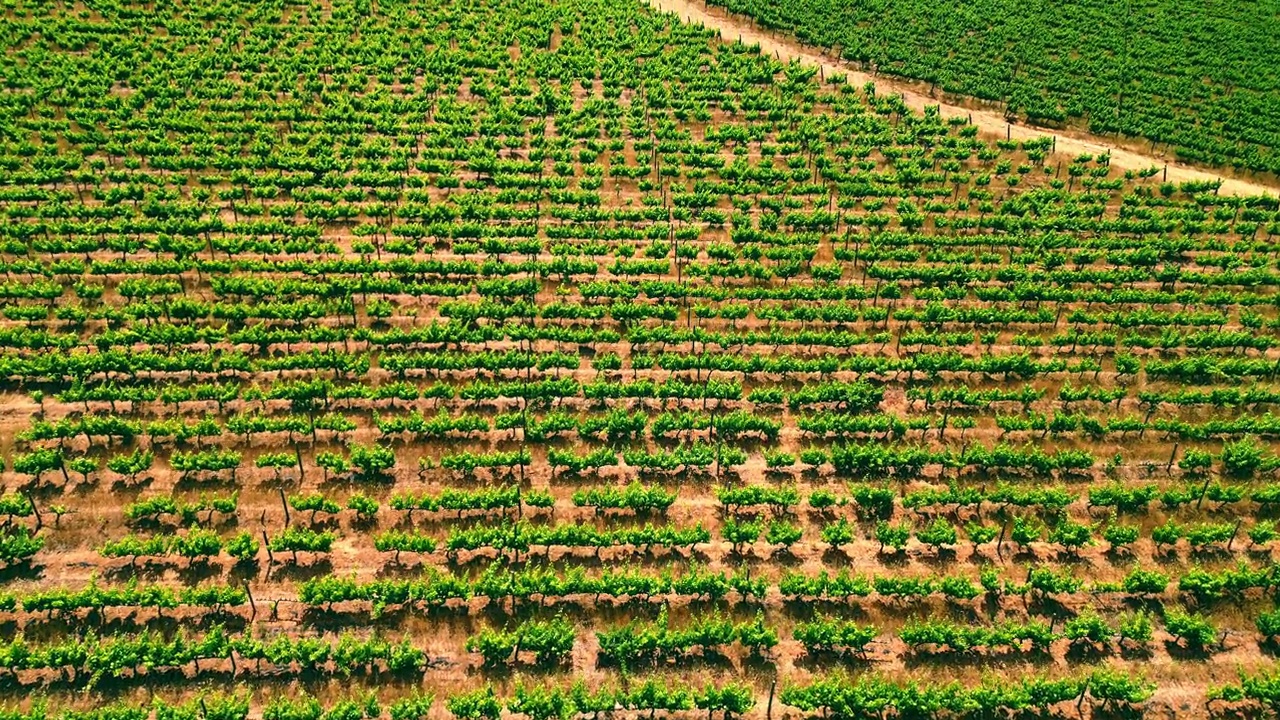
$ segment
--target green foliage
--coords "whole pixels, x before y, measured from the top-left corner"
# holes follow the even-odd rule
[[[798,623],[793,632],[793,638],[801,643],[808,653],[837,652],[841,654],[853,653],[864,654],[867,646],[875,639],[877,632],[875,627],[823,616],[807,623]]]
[[[791,572],[785,572],[779,584],[779,590],[782,595],[790,599],[816,598],[821,599],[846,599],[852,597],[865,597],[871,594],[873,587],[872,582],[861,576],[852,575],[846,570],[842,570],[833,577],[824,570],[813,577]]]
[[[1043,525],[1033,518],[1021,516],[1016,516],[1013,520],[1010,532],[1010,537],[1014,543],[1024,547],[1039,540],[1043,533]]]
[[[296,526],[291,526],[270,538],[269,549],[274,552],[316,552],[325,553],[329,552],[337,536],[331,531],[317,531]]]
[[[1088,680],[1088,693],[1105,706],[1121,707],[1141,704],[1151,697],[1155,689],[1155,685],[1124,673],[1120,670],[1104,667],[1093,671]]]
[[[821,537],[822,541],[834,547],[852,543],[854,539],[854,527],[843,518],[832,523],[825,525],[821,532]]]
[[[716,487],[716,497],[729,513],[760,506],[767,506],[776,513],[786,512],[799,504],[799,492],[793,487],[778,487],[762,485],[747,485],[736,487]]]
[[[715,4],[749,16],[768,28],[798,36],[808,44],[845,50],[846,59],[918,81],[935,84],[951,93],[1004,103],[1007,114],[1036,123],[1086,122],[1090,131],[1172,143],[1174,154],[1184,160],[1274,172],[1280,167],[1274,139],[1259,131],[1267,125],[1260,119],[1233,126],[1218,118],[1237,105],[1272,107],[1278,98],[1274,87],[1259,79],[1235,83],[1216,75],[1216,60],[1186,53],[1176,38],[1212,34],[1236,57],[1243,58],[1241,72],[1247,77],[1258,77],[1280,60],[1280,54],[1249,26],[1245,5],[1232,5],[1234,16],[1202,12],[1165,13],[1166,6],[1155,6],[1151,20],[1152,39],[1140,52],[1113,49],[1122,46],[1133,26],[1102,8],[1039,8],[1020,19],[1041,29],[1037,49],[1021,55],[1021,73],[1012,78],[997,71],[1002,51],[1023,39],[1001,6],[936,6],[926,3],[908,3],[886,7],[860,4],[851,8],[828,1],[777,6],[755,0],[716,0]],[[921,34],[946,38],[923,49],[889,29],[915,27]],[[1117,64],[1135,67],[1123,81],[1110,77]],[[1068,176],[1084,175],[1085,166],[1072,164]],[[1201,85],[1202,95],[1191,93],[1188,83]]]
[[[33,536],[24,526],[14,526],[0,533],[0,560],[6,567],[24,562],[31,558],[44,547],[45,540],[43,536]]]
[[[1175,545],[1184,533],[1183,528],[1175,523],[1171,519],[1164,524],[1153,528],[1151,536],[1157,547],[1165,545]]]
[[[532,720],[569,720],[575,712],[572,699],[557,689],[548,689],[544,687],[529,689],[518,683],[513,696],[507,703],[507,708],[510,712],[527,716]]]
[[[1230,684],[1217,688],[1211,688],[1208,694],[1208,700],[1220,699],[1230,701],[1237,701],[1247,699],[1257,703],[1263,707],[1274,711],[1280,707],[1280,672],[1273,670],[1263,670],[1250,674],[1241,669],[1238,673],[1240,684]]]
[[[1114,549],[1128,546],[1136,542],[1140,534],[1139,528],[1131,526],[1113,523],[1106,527],[1103,533],[1103,539]]]
[[[936,651],[965,653],[978,649],[989,649],[1006,648],[1019,651],[1026,645],[1032,652],[1045,652],[1057,636],[1046,622],[1034,620],[1023,623],[1010,622],[990,627],[957,624],[946,621],[925,621],[911,620],[900,629],[898,635],[915,653],[932,649]]]
[[[294,466],[298,463],[294,454],[288,453],[264,453],[256,458],[254,463],[256,467],[260,468],[281,469]]]
[[[1165,628],[1172,636],[1181,641],[1190,649],[1202,651],[1209,647],[1218,643],[1218,633],[1217,629],[1210,620],[1201,615],[1188,613],[1183,608],[1166,608],[1165,615]]]
[[[718,688],[709,684],[694,696],[694,707],[712,712],[719,711],[723,712],[725,720],[731,720],[732,716],[746,714],[756,705],[754,690],[745,684],[729,684]]]
[[[1097,614],[1092,608],[1088,608],[1065,623],[1063,629],[1063,635],[1074,643],[1079,642],[1103,643],[1109,640],[1114,632],[1104,619]]]
[[[1125,614],[1121,616],[1118,627],[1118,634],[1121,639],[1140,645],[1144,645],[1151,642],[1154,636],[1153,625],[1150,614],[1140,611]]]
[[[1261,613],[1256,619],[1256,625],[1259,631],[1265,638],[1270,639],[1280,635],[1280,610],[1272,610]]]
[[[542,666],[556,665],[566,660],[573,647],[575,632],[572,623],[562,616],[549,621],[524,621],[510,631],[487,628],[468,638],[465,647],[468,652],[478,652],[486,665],[497,666],[515,662],[519,652],[532,652],[534,657],[534,664]]]
[[[968,522],[964,527],[964,531],[966,536],[975,546],[991,542],[996,539],[1000,532],[999,528],[980,524],[975,522]]]
[[[295,495],[288,498],[289,506],[299,512],[310,512],[313,522],[317,513],[336,514],[341,511],[341,506],[336,502],[319,493],[312,493],[307,495]]]
[[[154,461],[154,454],[148,450],[138,450],[128,455],[119,455],[108,458],[107,467],[114,472],[132,478],[151,468]]]
[[[784,687],[778,698],[786,705],[796,708],[807,715],[817,714],[840,718],[875,717],[890,707],[910,717],[937,717],[942,715],[980,712],[990,716],[999,716],[1022,711],[1047,714],[1053,705],[1078,698],[1090,684],[1089,678],[1065,678],[1053,680],[1036,677],[1022,677],[1015,680],[986,681],[979,685],[966,687],[957,682],[942,684],[912,682],[897,683],[875,674],[865,674],[855,678],[833,675],[818,678],[805,685],[792,685]]]
[[[363,519],[373,518],[377,513],[379,508],[379,503],[375,500],[357,492],[349,497],[345,507],[356,512],[358,516]]]
[[[1252,436],[1224,444],[1220,458],[1225,474],[1240,477],[1252,476],[1263,463],[1263,449]]]
[[[499,720],[502,707],[496,696],[492,687],[488,685],[474,691],[461,693],[449,696],[446,700],[446,708],[451,715],[459,720]]]
[[[777,644],[777,634],[765,624],[762,615],[758,615],[753,621],[736,625],[718,614],[698,616],[687,628],[675,629],[670,627],[667,610],[665,605],[654,622],[634,621],[612,630],[597,631],[601,658],[626,670],[645,664],[682,657],[697,647],[704,653],[716,652],[737,640],[755,654]]]
[[[1061,546],[1073,552],[1091,543],[1092,539],[1092,530],[1089,526],[1071,521],[1063,518],[1051,531],[1049,537],[1050,542]]]
[[[734,630],[740,644],[754,655],[760,655],[778,644],[779,640],[777,633],[765,623],[763,612],[758,612],[753,621],[737,625]]]
[[[434,701],[434,695],[417,692],[411,695],[395,701],[389,705],[388,710],[390,720],[426,720]]]
[[[766,541],[772,545],[780,545],[787,549],[802,538],[803,532],[799,526],[782,520],[774,520],[769,523],[766,533]]]
[[[686,661],[735,643],[734,657],[775,647],[770,601],[839,607],[864,596],[904,613],[1043,606],[1050,595],[1070,609],[1177,596],[1202,608],[1274,592],[1277,570],[1259,559],[1275,528],[1244,519],[1254,549],[1245,562],[1151,568],[1101,582],[1092,565],[1020,567],[1024,559],[1091,543],[1093,509],[1107,512],[1097,533],[1113,546],[1142,544],[1135,529],[1177,519],[1154,534],[1162,547],[1186,538],[1192,561],[1235,551],[1236,519],[1279,503],[1275,377],[1278,202],[1205,182],[1158,182],[1158,171],[1110,168],[1110,156],[1052,157],[1052,138],[990,141],[974,125],[731,42],[634,3],[396,3],[47,3],[19,0],[6,4],[6,108],[0,115],[0,366],[12,395],[5,440],[12,492],[0,497],[0,561],[18,565],[0,612],[43,612],[78,631],[55,640],[7,637],[13,673],[74,686],[145,677],[204,680],[234,656],[236,677],[275,676],[310,687],[320,674],[423,670],[420,650],[376,636],[380,623],[489,607],[474,642],[479,656],[560,663],[574,630],[545,606],[694,607],[693,620],[661,624],[649,613],[611,640],[627,670]],[[995,686],[849,681],[805,698],[832,718],[1049,716],[1085,679],[1022,677]],[[629,677],[621,689],[513,681],[475,713],[557,720],[598,715],[749,711],[754,692]],[[920,573],[885,562],[875,576],[748,564],[713,570],[698,564],[713,535],[684,521],[712,494],[723,509],[711,561],[721,564],[724,546],[815,544],[827,561],[865,551],[869,534],[885,549],[967,543],[999,565]],[[1250,167],[1273,142],[1249,129],[1259,112],[1219,112],[1221,78],[1176,62],[1161,84],[1138,78],[1089,119],[1111,132],[1179,113],[1135,119],[1133,91],[1167,110],[1191,77],[1209,116],[1238,120],[1231,143],[1209,131],[1171,138],[1175,147]],[[122,574],[179,573],[185,581],[31,590],[25,577],[57,577],[87,536]],[[1022,40],[993,99],[1038,118],[1085,116],[1056,88],[1040,99],[1023,92],[1042,45]],[[213,633],[205,616],[231,608],[265,627],[298,615],[317,631],[286,638]],[[816,647],[857,654],[875,630],[822,616],[796,629]],[[928,33],[880,71],[905,72],[936,54],[953,68],[976,57],[949,51],[956,34]],[[255,480],[286,481],[287,524],[263,515],[261,487],[240,507],[236,474],[248,459]],[[1039,628],[1001,623],[950,635],[1025,652]],[[123,632],[116,620],[145,622],[180,608],[207,636]],[[384,714],[354,697],[318,707],[295,693],[297,713],[333,720]],[[876,38],[920,23],[854,22],[867,8],[843,7],[827,25]],[[998,26],[965,42],[1001,37],[1007,8],[928,9]],[[273,562],[300,552],[332,552],[308,569],[253,568],[263,541]],[[163,487],[97,512],[104,495],[151,476]],[[371,544],[386,560],[416,553],[422,569],[360,567]],[[783,31],[798,5],[743,0]],[[1060,629],[1083,641],[1101,637],[1099,618],[1083,612]],[[371,626],[334,642],[320,629],[339,618]],[[841,42],[853,63],[893,47]],[[203,720],[186,694],[165,720]],[[62,653],[97,665],[24,666]],[[431,710],[429,700],[390,707],[408,719]],[[353,494],[350,481],[398,481],[399,485]],[[186,582],[226,570],[237,587]],[[1256,73],[1241,72],[1234,91],[1257,95]],[[1050,45],[1079,23],[1047,23]],[[1015,556],[981,545],[1012,536]],[[99,716],[136,716],[139,708],[107,706]],[[1116,34],[1094,22],[1095,46]],[[885,11],[920,16],[919,3]]]
[[[674,492],[668,492],[657,486],[645,487],[637,481],[633,481],[622,490],[612,486],[599,487],[575,491],[572,497],[574,505],[580,507],[594,507],[598,513],[612,509],[628,509],[637,513],[664,511],[674,503],[678,494]]]
[[[375,479],[383,475],[395,465],[395,454],[391,449],[380,445],[364,445],[352,443],[348,448],[350,464],[359,470],[361,477],[367,479]]]
[[[761,522],[743,522],[731,517],[724,521],[721,531],[722,537],[731,544],[734,553],[740,552],[743,545],[750,545],[758,540],[763,530]]]
[[[1169,576],[1159,571],[1140,568],[1134,568],[1127,574],[1122,583],[1123,590],[1130,594],[1141,596],[1160,594],[1164,592],[1169,583]]]
[[[28,453],[14,456],[12,463],[13,471],[20,474],[30,475],[37,480],[45,472],[61,468],[63,463],[62,457],[56,450],[48,449],[39,449]]]
[[[895,496],[893,490],[887,487],[862,484],[850,484],[850,490],[851,496],[861,512],[871,517],[887,518],[892,512]]]
[[[840,502],[836,495],[829,490],[821,489],[817,489],[812,491],[808,499],[809,505],[815,510],[825,510],[837,506]]]
[[[916,530],[916,537],[923,543],[938,549],[945,545],[954,545],[958,538],[956,529],[946,518],[936,518],[924,527]]]
[[[1200,475],[1204,473],[1212,466],[1213,458],[1212,454],[1205,451],[1194,448],[1188,448],[1184,453],[1182,458],[1178,462],[1179,468],[1190,475]]]
[[[891,524],[885,521],[881,521],[876,524],[875,531],[875,538],[879,544],[881,553],[887,547],[898,553],[905,549],[911,534],[911,527],[906,523]]]

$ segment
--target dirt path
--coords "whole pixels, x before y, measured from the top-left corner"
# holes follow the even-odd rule
[[[1143,170],[1154,166],[1167,167],[1167,179],[1172,182],[1222,180],[1221,193],[1235,195],[1278,194],[1277,188],[1251,180],[1245,180],[1172,162],[1168,158],[1119,147],[1107,139],[1076,131],[1048,130],[1020,125],[1010,125],[1000,110],[953,104],[931,97],[906,81],[883,76],[872,76],[820,50],[755,26],[745,17],[729,13],[720,8],[706,6],[699,0],[644,0],[653,8],[673,14],[688,22],[719,30],[725,40],[741,39],[744,43],[757,44],[765,51],[785,60],[797,59],[804,63],[821,67],[825,73],[843,73],[857,86],[873,81],[878,88],[901,95],[908,106],[918,111],[929,105],[938,105],[943,116],[970,116],[981,132],[991,136],[1031,139],[1049,134],[1056,136],[1057,154],[1064,156],[1111,153],[1111,166],[1126,170]]]

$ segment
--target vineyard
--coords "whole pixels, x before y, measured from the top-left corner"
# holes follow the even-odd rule
[[[0,457],[0,720],[516,720],[1077,718],[1252,718],[1280,712],[1280,292],[1280,198],[1226,194],[1217,182],[1168,182],[1160,169],[1118,170],[1105,155],[1062,155],[1051,136],[1025,142],[988,136],[964,119],[910,111],[899,96],[766,53],[632,0],[298,0],[7,2],[0,23]]]
[[[773,2],[769,0],[707,0],[711,4],[751,17],[765,27],[791,33],[805,42],[838,51],[839,56],[868,70],[921,82],[931,90],[1001,104],[1008,116],[1048,127],[1084,126],[1094,133],[1144,140],[1174,159],[1269,174],[1280,172],[1280,84],[1274,71],[1280,48],[1272,39],[1280,8],[1269,2],[1177,3],[1166,0],[1143,0],[1112,3],[1097,0],[1032,6],[993,2],[887,2],[883,0],[819,0],[812,2]]]

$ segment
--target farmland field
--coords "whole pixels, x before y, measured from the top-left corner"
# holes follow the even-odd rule
[[[1116,169],[1107,155],[1056,153],[1054,137],[1010,141],[847,77],[779,58],[631,0],[46,2],[7,0],[0,65],[0,456],[0,720],[413,720],[751,718],[1257,717],[1280,708],[1276,546],[1280,541],[1280,198],[1226,193],[1220,180],[1170,181],[1161,167]]]
[[[1280,56],[1280,43],[1274,42],[1280,9],[1273,0],[1219,2],[1158,0],[1090,1],[1059,3],[958,2],[861,0],[816,0],[812,2],[774,2],[770,0],[708,0],[712,4],[752,16],[765,26],[791,32],[806,42],[838,49],[844,58],[881,73],[922,81],[941,91],[1003,104],[1012,116],[1046,124],[1080,124],[1097,133],[1143,139],[1178,159],[1273,174],[1280,172]]]

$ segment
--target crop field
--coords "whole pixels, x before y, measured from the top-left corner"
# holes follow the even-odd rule
[[[1172,0],[1087,0],[1059,3],[1011,3],[998,0],[956,1],[817,0],[802,2],[763,0],[707,0],[712,4],[754,17],[765,26],[791,32],[808,43],[839,49],[842,57],[879,72],[918,80],[945,92],[1003,104],[1011,116],[1047,125],[1080,124],[1094,132],[1143,139],[1177,159],[1275,175],[1280,171],[1280,44],[1274,41],[1280,21],[1280,3],[1243,0],[1179,2]]]
[[[1222,193],[1220,181],[1170,182],[1161,168],[1113,169],[1109,156],[1056,153],[1054,137],[1009,141],[865,83],[776,57],[633,0],[191,0],[170,3],[4,1],[0,29],[0,596],[0,720],[520,720],[1061,718],[1257,718],[1280,709],[1280,564],[1280,198]]]

